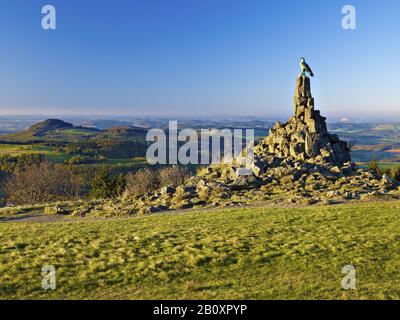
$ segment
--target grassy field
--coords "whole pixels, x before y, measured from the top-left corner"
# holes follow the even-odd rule
[[[59,133],[60,135],[65,136],[71,136],[71,137],[75,136],[82,137],[82,136],[86,137],[90,136],[94,136],[99,133],[97,131],[83,128],[70,128],[72,129],[67,129],[56,131],[55,134]]]
[[[400,162],[384,162],[380,161],[379,164],[379,166],[381,169],[394,168],[400,167]],[[356,164],[361,168],[366,169],[368,169],[368,163],[366,162],[360,162]]]
[[[22,145],[4,144],[0,144],[0,156],[7,155],[12,156],[16,156],[24,154],[33,153],[40,153],[46,155],[59,155],[59,153],[52,151],[50,147],[42,146],[28,145]]]
[[[0,156],[19,156],[25,154],[42,154],[46,156],[46,158],[53,162],[62,163],[66,160],[72,157],[74,155],[68,155],[62,152],[55,151],[51,147],[38,145],[21,144],[0,144]],[[147,164],[146,158],[137,158],[133,159],[127,158],[108,158],[104,163],[108,164],[113,165],[121,165],[142,166]],[[96,165],[102,165],[103,163],[100,163]]]
[[[137,158],[133,159],[129,158],[128,159],[124,158],[117,158],[111,159],[113,158],[108,158],[105,162],[106,164],[115,165],[133,165],[131,166],[140,165],[146,165],[147,163],[147,162],[146,158]]]
[[[4,144],[0,144],[0,156],[19,156],[25,154],[42,154],[46,156],[50,160],[54,162],[63,162],[71,156],[69,156],[61,152],[55,151],[50,147],[38,145],[28,145],[30,144],[22,145]]]
[[[191,298],[224,299],[367,299],[400,299],[400,201],[319,207],[293,208],[241,208],[161,214],[141,217],[109,220],[79,220],[72,222],[42,223],[0,223],[0,298],[59,298],[63,299],[82,298],[187,299]],[[58,286],[55,291],[46,291],[41,288],[41,268],[45,265],[55,265]],[[342,267],[349,264],[356,268],[357,290],[344,291],[341,287]]]

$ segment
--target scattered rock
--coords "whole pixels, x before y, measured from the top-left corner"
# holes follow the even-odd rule
[[[383,174],[381,181],[382,184],[385,185],[392,185],[393,183],[393,182],[389,177],[387,174]]]
[[[69,214],[70,212],[69,208],[65,206],[61,205],[52,205],[54,206],[45,207],[44,209],[44,213],[47,214]]]
[[[177,190],[172,186],[167,186],[162,188],[161,187],[160,193],[163,194],[169,194],[169,195],[174,193]]]

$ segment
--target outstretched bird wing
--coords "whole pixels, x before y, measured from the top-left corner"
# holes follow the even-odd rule
[[[305,62],[304,61],[304,66],[307,72],[309,72],[310,76],[313,77],[314,75],[311,69],[307,63]]]

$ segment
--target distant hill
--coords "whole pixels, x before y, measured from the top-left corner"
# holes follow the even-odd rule
[[[113,127],[128,127],[132,126],[132,122],[117,120],[97,119],[98,120],[93,120],[87,121],[82,123],[82,126],[96,128],[101,130],[105,130],[109,129]]]
[[[102,135],[109,137],[120,138],[128,138],[142,136],[146,135],[146,134],[148,130],[143,128],[138,127],[122,126],[114,126],[104,131]]]
[[[23,142],[32,141],[52,139],[67,139],[72,137],[75,138],[93,136],[97,135],[101,131],[97,130],[99,129],[82,127],[83,126],[74,127],[73,124],[57,119],[47,119],[33,125],[24,131],[0,136],[0,140],[3,141]]]
[[[144,140],[148,130],[142,127],[128,126],[112,126],[106,130],[101,130],[93,127],[77,126],[65,121],[57,119],[48,119],[37,123],[28,128],[27,130],[15,133],[0,135],[0,143],[11,143],[15,144],[26,143],[49,142],[66,142],[89,141],[114,140]]]
[[[52,131],[59,130],[72,129],[74,126],[70,123],[57,119],[48,119],[31,126],[25,133],[29,133],[33,136],[38,137],[42,137],[46,135],[48,133]]]

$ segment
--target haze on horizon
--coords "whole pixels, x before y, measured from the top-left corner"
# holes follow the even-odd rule
[[[3,0],[0,15],[0,40],[3,45],[0,51],[0,114],[103,115],[167,116],[171,115],[192,116],[267,116],[286,115],[292,113],[292,99],[296,77],[300,71],[298,64],[300,56],[304,56],[316,75],[311,84],[317,107],[325,115],[368,117],[400,115],[400,97],[397,93],[400,83],[398,78],[400,49],[398,38],[400,27],[400,2],[396,0],[376,1],[350,1],[357,11],[357,30],[344,30],[341,25],[343,1],[296,0],[270,1],[156,0],[136,1],[120,0],[95,2],[72,0],[48,0],[57,10],[57,30],[44,31],[41,27],[43,1]]]

